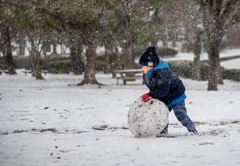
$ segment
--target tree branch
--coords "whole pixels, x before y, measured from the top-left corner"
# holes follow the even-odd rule
[[[240,1],[238,0],[233,1],[235,0],[231,1],[231,3],[229,2],[230,3],[230,7],[228,7],[228,10],[224,16],[223,14],[221,20],[224,24],[224,29],[228,29],[231,26],[238,22],[240,22]]]
[[[231,13],[234,8],[236,8],[237,4],[239,1],[240,0],[228,0],[228,2],[227,0],[223,6],[224,8],[222,11],[220,18],[221,21],[225,21],[228,17],[229,18]]]

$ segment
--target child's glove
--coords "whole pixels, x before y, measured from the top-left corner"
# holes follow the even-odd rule
[[[151,100],[151,95],[150,97],[149,93],[145,93],[147,94],[142,95],[142,100],[145,102],[149,102],[147,101]]]

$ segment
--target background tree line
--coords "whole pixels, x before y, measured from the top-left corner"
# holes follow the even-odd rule
[[[193,79],[200,79],[200,49],[201,41],[204,40],[207,53],[209,57],[209,65],[208,90],[217,90],[217,85],[222,82],[219,53],[224,35],[239,34],[240,8],[240,0],[234,0],[137,0],[108,0],[104,1],[94,0],[4,0],[0,0],[0,50],[3,54],[4,68],[8,69],[10,74],[16,74],[12,53],[11,42],[15,41],[20,46],[26,45],[26,38],[30,43],[29,51],[30,65],[34,76],[38,79],[43,79],[41,73],[47,58],[46,54],[48,45],[65,44],[70,48],[70,57],[72,70],[76,74],[80,74],[82,69],[84,69],[84,79],[80,84],[98,84],[95,76],[96,72],[97,57],[99,63],[105,64],[114,77],[116,69],[123,68],[130,69],[136,67],[135,62],[135,58],[149,45],[156,45],[160,39],[166,48],[170,40],[172,44],[171,47],[175,47],[179,35],[184,36],[187,42],[186,47],[186,51],[191,50],[194,52],[194,70]],[[105,49],[105,58],[96,56],[96,48],[103,45]]]

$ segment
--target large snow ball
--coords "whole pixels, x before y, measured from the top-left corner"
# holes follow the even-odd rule
[[[151,100],[147,102],[143,102],[141,97],[135,101],[130,107],[128,114],[128,125],[129,129],[135,137],[151,137],[155,136],[161,132],[166,126],[168,123],[168,119],[169,111],[166,105],[162,102],[156,99],[151,99]]]

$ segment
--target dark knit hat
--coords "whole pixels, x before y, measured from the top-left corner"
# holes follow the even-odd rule
[[[156,48],[153,46],[149,46],[146,50],[141,56],[139,62],[139,64],[143,66],[147,66],[154,67],[158,65],[160,61],[158,55],[156,51]]]

